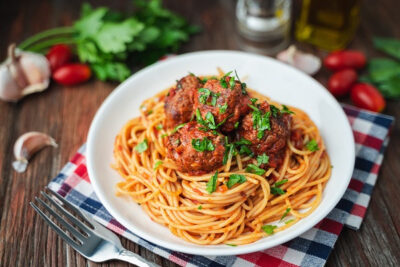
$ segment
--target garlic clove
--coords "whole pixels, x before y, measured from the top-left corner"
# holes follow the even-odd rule
[[[46,146],[51,146],[56,147],[58,146],[54,139],[46,134],[38,132],[29,132],[20,136],[17,140],[14,145],[14,155],[16,159],[12,164],[13,168],[18,172],[24,172],[27,167],[29,158],[34,154]]]
[[[10,102],[14,102],[18,101],[21,97],[21,92],[20,88],[13,78],[10,74],[8,69],[5,65],[1,65],[3,66],[0,66],[0,98],[6,101]]]
[[[11,101],[15,102],[27,95],[36,92],[44,91],[49,85],[51,73],[48,60],[42,55],[30,52],[26,52],[16,49],[13,43],[9,48],[9,54],[7,59],[4,63],[0,65],[0,99],[7,101]]]
[[[277,58],[279,60],[289,64],[306,73],[310,75],[312,75],[316,73],[321,67],[321,62],[320,58],[312,54],[306,53],[303,52],[299,50],[293,45],[287,49],[278,53]]]
[[[17,49],[17,55],[20,54],[22,55],[20,59],[20,64],[29,85],[23,89],[22,94],[24,96],[35,92],[39,92],[44,90],[48,87],[49,83],[49,78],[51,74],[48,60],[43,56],[39,54],[28,52],[19,52]]]

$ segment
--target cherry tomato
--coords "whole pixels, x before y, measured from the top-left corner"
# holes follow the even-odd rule
[[[336,51],[331,53],[324,59],[324,63],[325,67],[333,71],[343,70],[344,69],[348,68],[359,69],[363,68],[366,64],[366,59],[365,55],[361,52],[352,50],[344,50],[342,51]]]
[[[90,78],[91,74],[91,71],[89,67],[85,64],[73,63],[75,64],[68,64],[63,66],[59,68],[54,72],[52,76],[55,81],[60,84],[65,85],[73,85],[81,83],[86,81]]]
[[[385,100],[380,92],[373,86],[369,84],[365,83],[357,83],[352,87],[350,96],[353,103],[358,107],[372,111],[377,112],[381,112],[385,108],[386,104]]]
[[[60,67],[71,61],[72,57],[72,53],[70,47],[64,44],[60,44],[52,47],[48,52],[46,56],[50,64],[51,71],[53,72]]]
[[[336,97],[344,96],[345,95],[349,92],[351,87],[357,80],[357,73],[352,69],[347,69],[336,72],[330,78],[328,82],[328,88],[331,93]]]

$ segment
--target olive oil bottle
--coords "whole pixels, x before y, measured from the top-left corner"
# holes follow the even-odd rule
[[[317,47],[331,51],[345,48],[347,44],[351,41],[353,37],[359,22],[360,0],[303,0],[302,3],[301,14],[296,22],[295,37],[300,41],[310,43],[317,46]]]

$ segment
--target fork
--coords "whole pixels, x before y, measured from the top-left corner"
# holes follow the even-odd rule
[[[86,211],[79,209],[72,204],[68,203],[64,198],[57,193],[46,187],[51,194],[41,191],[41,195],[52,204],[53,208],[40,198],[35,197],[35,200],[43,206],[45,211],[54,217],[54,221],[42,210],[33,202],[29,203],[35,210],[52,228],[66,242],[83,256],[88,259],[95,262],[102,262],[113,259],[117,259],[131,263],[141,267],[159,267],[159,266],[130,251],[123,248],[119,239],[115,234],[98,223],[88,215]],[[86,221],[86,224],[67,210],[66,207],[80,216]],[[69,235],[57,225],[55,221],[62,225],[70,234]],[[61,214],[74,224],[73,225],[59,215]]]

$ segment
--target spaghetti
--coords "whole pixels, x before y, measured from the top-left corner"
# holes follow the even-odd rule
[[[140,116],[127,122],[116,137],[114,150],[115,168],[124,180],[117,184],[117,196],[127,196],[140,205],[153,221],[168,227],[173,234],[190,242],[203,245],[217,244],[240,245],[247,244],[291,226],[314,211],[320,203],[323,190],[331,174],[331,165],[318,129],[308,116],[301,109],[290,107],[295,113],[292,117],[292,130],[300,130],[305,144],[312,140],[318,144],[318,150],[311,151],[306,148],[298,149],[288,138],[283,163],[277,168],[267,168],[263,175],[247,172],[245,167],[256,160],[248,156],[236,155],[228,160],[226,164],[218,169],[217,190],[211,194],[206,189],[207,183],[215,173],[193,176],[180,172],[174,162],[166,157],[165,137],[168,133],[165,127],[164,97],[169,90],[165,90],[143,102]],[[247,180],[228,189],[224,185],[232,174],[244,175]],[[281,105],[254,91],[248,90],[249,95],[268,102],[280,107]],[[139,153],[135,147],[145,143],[145,149]]]

